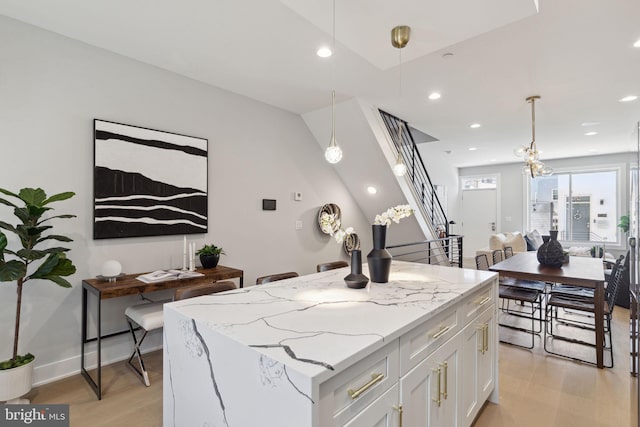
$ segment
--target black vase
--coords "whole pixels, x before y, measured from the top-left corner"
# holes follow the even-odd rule
[[[361,250],[354,249],[351,253],[351,273],[344,277],[345,283],[349,288],[360,289],[365,287],[369,281],[369,280],[366,276],[362,274],[362,269]]]
[[[562,266],[564,259],[564,252],[561,244],[557,240],[558,230],[550,230],[550,239],[539,247],[537,254],[537,258],[540,264],[551,267],[558,268]]]
[[[387,283],[389,279],[390,270],[392,258],[391,254],[385,249],[386,243],[386,237],[387,225],[372,225],[373,237],[373,248],[367,256],[367,260],[371,281],[378,283]]]
[[[219,261],[220,255],[218,254],[213,254],[211,255],[201,255],[199,256],[201,264],[203,268],[208,269],[215,268],[217,265]]]

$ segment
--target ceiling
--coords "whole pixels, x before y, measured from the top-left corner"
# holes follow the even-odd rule
[[[634,151],[636,145],[635,124],[640,118],[640,100],[624,103],[618,101],[625,95],[640,95],[640,49],[632,46],[640,37],[640,2],[634,0],[539,0],[518,0],[336,0],[335,23],[336,53],[330,58],[319,58],[315,52],[321,45],[332,45],[332,1],[288,0],[108,0],[0,0],[1,14],[299,114],[327,107],[331,101],[331,89],[336,88],[338,102],[356,97],[405,119],[415,128],[439,140],[423,144],[423,151],[449,152],[450,164],[458,167],[517,161],[512,148],[531,142],[531,108],[524,98],[536,94],[542,97],[536,104],[536,141],[544,159]],[[390,29],[398,24],[412,26],[411,40],[401,53],[390,45]],[[427,98],[433,90],[443,96],[434,102]],[[482,127],[470,129],[471,123],[480,123]]]

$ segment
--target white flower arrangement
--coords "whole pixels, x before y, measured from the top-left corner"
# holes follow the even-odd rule
[[[320,226],[323,232],[332,236],[333,236],[338,244],[341,244],[346,236],[354,233],[353,227],[349,227],[346,229],[341,229],[341,223],[340,219],[336,218],[336,215],[323,212],[320,218]]]
[[[381,225],[390,226],[391,222],[399,223],[400,219],[408,217],[414,213],[414,210],[408,205],[398,205],[390,208],[386,211],[376,216],[374,221],[374,225]]]

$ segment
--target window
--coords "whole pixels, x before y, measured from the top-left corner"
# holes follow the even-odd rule
[[[497,189],[497,177],[493,176],[489,176],[487,177],[462,177],[462,190],[487,189]]]
[[[538,177],[530,181],[528,212],[530,230],[536,229],[545,235],[548,230],[558,228],[558,239],[563,241],[589,244],[597,242],[619,243],[617,223],[618,217],[618,169],[590,172],[577,172],[557,173],[548,177]]]

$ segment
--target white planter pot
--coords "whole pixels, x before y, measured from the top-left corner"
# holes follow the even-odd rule
[[[0,401],[8,401],[22,396],[31,391],[34,366],[34,360],[29,363],[12,369],[0,370]]]

